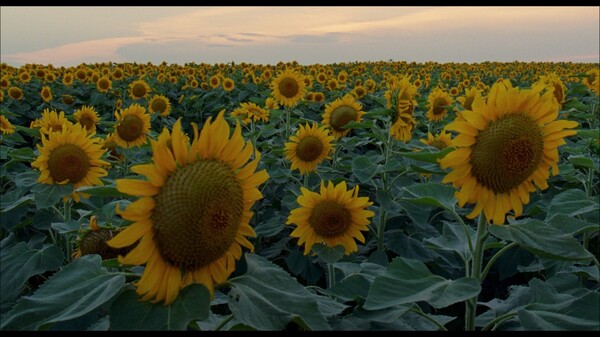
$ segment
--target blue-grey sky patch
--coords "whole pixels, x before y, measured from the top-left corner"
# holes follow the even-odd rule
[[[546,61],[585,62],[600,62],[600,6],[580,7],[345,7],[252,7],[20,7],[0,6],[0,61],[17,66],[30,63],[70,66],[94,62],[195,62],[216,63],[233,61],[272,64],[282,61],[297,61],[302,64],[390,60],[424,62]]]

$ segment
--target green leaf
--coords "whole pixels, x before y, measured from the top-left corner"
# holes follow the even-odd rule
[[[363,308],[370,310],[376,310],[409,303],[424,301],[436,308],[442,308],[478,295],[481,289],[480,282],[472,278],[462,278],[455,280],[448,280],[431,273],[423,263],[416,260],[401,258],[396,258],[389,265],[386,272],[375,279]]]
[[[193,284],[182,289],[174,302],[167,306],[162,302],[153,304],[147,301],[141,301],[140,298],[133,289],[127,289],[116,298],[111,307],[110,314],[110,326],[111,330],[139,330],[185,330],[191,321],[207,319],[210,307],[210,295],[208,290],[204,285],[198,284]]]
[[[2,198],[2,208],[0,212],[8,212],[24,204],[34,200],[34,195],[30,194],[23,196],[16,200],[9,200],[9,198],[7,198],[7,194],[4,194]],[[6,202],[6,207],[5,205]]]
[[[14,245],[2,249],[0,253],[0,278],[2,286],[0,287],[1,301],[4,303],[14,300],[21,292],[24,285],[30,277],[52,270],[58,269],[62,264],[64,256],[61,249],[54,245],[49,245],[45,246],[40,250],[34,249],[30,249],[25,242],[19,242]]]
[[[577,135],[597,140],[600,140],[600,129],[592,129],[588,130],[577,130]]]
[[[537,255],[553,259],[563,260],[584,261],[592,259],[592,254],[588,251],[574,238],[570,235],[537,219],[527,219],[526,221],[509,225],[491,225],[488,227],[491,234],[504,240],[516,242],[526,249]]]
[[[16,161],[31,162],[36,158],[35,154],[32,148],[28,147],[25,147],[17,149],[11,150],[8,154],[12,159]]]
[[[546,219],[545,222],[550,225],[568,234],[573,235],[577,235],[582,233],[591,232],[595,232],[600,230],[600,224],[596,223],[592,223],[575,218],[574,217],[562,214],[557,214]]]
[[[461,257],[463,261],[467,261],[470,255],[468,240],[465,233],[465,229],[460,224],[443,222],[442,236],[431,238],[425,238],[424,240],[426,249],[427,248],[439,250],[452,251],[456,253]],[[476,232],[470,227],[466,227],[472,241],[471,243],[474,248],[475,245],[475,240]]]
[[[377,174],[379,166],[373,162],[366,156],[360,156],[355,158],[352,162],[352,170],[354,174],[362,184],[366,183],[370,179]]]
[[[428,205],[442,208],[453,211],[456,201],[454,197],[455,190],[452,186],[439,184],[440,183],[427,183],[423,184],[417,184],[404,188],[407,193],[404,199],[409,201],[418,205]]]
[[[557,194],[551,201],[547,217],[550,217],[556,214],[561,214],[573,216],[599,210],[599,204],[589,198],[583,190],[577,189],[570,189]]]
[[[351,121],[345,124],[342,128],[345,129],[369,129],[373,128],[374,124],[374,122],[370,120],[366,120],[361,122]]]
[[[341,259],[344,256],[345,250],[344,246],[340,244],[334,247],[330,247],[321,243],[317,243],[312,246],[312,251],[320,257],[324,262],[329,263],[334,263]]]
[[[379,204],[390,216],[397,215],[400,213],[401,208],[400,204],[395,201],[394,198],[389,191],[377,190],[375,199]]]
[[[231,311],[240,322],[260,330],[284,330],[289,322],[294,321],[306,329],[317,330],[329,330],[330,328],[325,318],[321,313],[317,302],[312,294],[281,268],[264,258],[253,254],[245,254],[248,268],[246,274],[230,279],[229,282],[233,287],[229,293],[229,300],[228,304]]]
[[[34,194],[34,198],[37,208],[40,209],[45,208],[56,205],[64,196],[69,196],[73,191],[73,185],[71,184],[57,185],[59,184],[37,184],[31,189]]]
[[[581,155],[583,156],[574,156],[572,155],[568,157],[568,159],[573,165],[581,167],[589,168],[597,172],[600,171],[598,167],[591,158]]]
[[[125,282],[125,277],[121,275],[109,274],[101,269],[101,259],[99,255],[94,254],[83,257],[65,267],[42,285],[32,296],[21,297],[13,309],[4,315],[0,329],[29,330],[37,330],[43,325],[72,319],[82,316],[109,301],[120,291]]]
[[[103,186],[82,186],[76,189],[76,192],[84,193],[96,196],[107,197],[127,197],[128,195],[120,192],[117,190],[115,185],[107,185]]]
[[[414,160],[420,161],[437,164],[439,159],[443,158],[446,155],[454,150],[455,148],[449,147],[435,152],[427,152],[424,150],[420,152],[401,152],[397,154]]]

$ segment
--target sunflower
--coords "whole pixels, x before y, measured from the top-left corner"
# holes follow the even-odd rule
[[[426,114],[427,119],[431,121],[441,121],[446,116],[448,112],[447,108],[453,104],[453,100],[451,96],[440,88],[434,88],[428,96],[428,110]]]
[[[319,126],[315,123],[310,127],[307,122],[306,126],[301,125],[295,135],[290,136],[290,142],[285,143],[284,151],[287,159],[291,162],[291,170],[297,169],[303,174],[315,171],[319,163],[326,159],[330,159],[329,154],[334,150],[332,142],[334,138],[324,126]]]
[[[8,90],[8,96],[15,100],[19,100],[23,99],[23,91],[18,87],[11,86]]]
[[[210,86],[213,88],[218,88],[221,84],[221,80],[219,76],[218,75],[214,75],[210,77],[209,82]]]
[[[419,141],[424,144],[429,145],[436,148],[440,150],[445,148],[451,146],[451,134],[445,132],[447,131],[443,130],[440,133],[434,136],[431,132],[428,132],[428,138],[426,139],[420,139]]]
[[[47,108],[43,110],[41,117],[31,122],[30,128],[39,128],[40,134],[48,134],[52,132],[62,132],[66,128],[67,128],[74,124],[68,120],[65,116],[64,111],[57,112],[56,110],[51,110]]]
[[[294,106],[300,99],[304,97],[306,90],[302,75],[291,69],[287,69],[271,81],[271,86],[272,92],[272,96],[276,99],[283,105],[290,107]]]
[[[277,101],[273,98],[272,97],[268,97],[265,102],[265,109],[268,110],[275,110],[279,108]]]
[[[241,103],[240,106],[247,111],[248,111],[248,117],[252,118],[254,122],[261,121],[268,122],[269,120],[269,111],[266,110],[262,108],[254,103],[249,102],[247,103]]]
[[[325,100],[325,96],[323,92],[315,92],[313,98],[315,102],[320,103],[324,102]]]
[[[93,106],[89,106],[89,107],[85,105],[75,111],[74,116],[75,120],[80,124],[85,127],[86,130],[90,133],[96,133],[96,124],[101,121],[97,112]]]
[[[566,95],[566,87],[560,78],[556,73],[548,73],[550,74],[540,76],[538,81],[532,85],[542,85],[547,87],[549,91],[553,92],[554,95],[560,107],[564,104]]]
[[[46,103],[51,101],[53,97],[52,94],[50,87],[46,86],[43,86],[41,91],[40,94],[40,95],[44,102],[46,102]]]
[[[71,95],[67,94],[63,94],[62,97],[62,103],[67,104],[65,105],[70,105],[74,104],[74,99]]]
[[[235,89],[235,82],[230,78],[225,78],[222,82],[222,87],[224,90],[229,92]]]
[[[146,97],[151,90],[146,81],[142,80],[138,80],[131,82],[129,86],[129,96],[134,99],[140,99]]]
[[[117,123],[115,127],[114,140],[118,145],[124,148],[129,148],[135,146],[140,146],[146,143],[146,134],[150,132],[150,115],[146,113],[146,109],[138,104],[131,104],[133,105],[115,112],[115,116],[117,119]]]
[[[367,90],[364,86],[360,85],[358,85],[354,87],[351,93],[355,98],[360,100],[362,98],[367,94]]]
[[[360,122],[365,113],[362,109],[362,105],[356,101],[354,97],[349,93],[342,98],[340,98],[326,105],[325,111],[323,115],[323,120],[322,122],[324,126],[331,129],[333,135],[336,140],[341,138],[350,132],[350,128],[345,129],[344,126],[351,121]]]
[[[543,190],[548,188],[549,168],[552,167],[552,175],[558,174],[558,146],[565,144],[564,137],[575,134],[576,130],[565,130],[578,126],[577,121],[557,120],[559,107],[551,91],[540,96],[541,87],[537,86],[532,89],[509,88],[501,81],[492,86],[486,102],[479,96],[474,99],[472,111],[466,110],[461,113],[464,120],[456,120],[446,126],[447,130],[457,131],[459,134],[452,141],[452,145],[457,148],[440,160],[441,169],[454,168],[442,181],[451,184],[460,189],[456,194],[460,208],[466,203],[476,203],[475,209],[467,216],[472,219],[483,211],[486,218],[495,224],[502,225],[507,212],[514,210],[515,217],[522,215],[523,205],[529,203],[529,193],[537,190],[533,183]]]
[[[148,106],[148,110],[151,114],[158,113],[162,116],[167,116],[170,114],[171,110],[171,104],[168,98],[163,95],[156,95],[152,97]]]
[[[0,115],[0,130],[2,134],[6,135],[11,134],[15,132],[15,128],[13,124],[3,115]]]
[[[594,68],[593,68],[586,72],[586,76],[583,80],[583,84],[587,86],[592,92],[596,93],[596,95],[600,95],[600,71],[598,67]]]
[[[30,82],[31,80],[31,76],[29,72],[27,71],[23,71],[25,72],[20,73],[18,79],[19,77],[19,81],[23,84],[26,84]]]
[[[105,93],[112,89],[112,81],[106,76],[101,76],[96,83],[96,87],[98,92],[103,93]]]
[[[389,86],[389,89],[383,94],[387,101],[387,108],[395,108],[395,112],[393,118],[393,122],[390,128],[391,135],[397,140],[408,142],[412,137],[412,131],[416,123],[416,119],[413,115],[414,108],[417,103],[415,97],[417,94],[417,88],[409,82],[409,77],[402,77],[401,79],[393,81]]]
[[[368,231],[369,217],[374,217],[374,212],[366,209],[373,204],[367,197],[358,197],[359,189],[358,185],[348,191],[345,180],[334,186],[332,182],[328,181],[327,188],[322,180],[320,187],[320,193],[313,192],[301,186],[301,193],[296,200],[300,207],[292,210],[285,224],[293,224],[297,226],[290,234],[290,236],[299,238],[298,245],[305,244],[304,255],[308,254],[315,243],[322,243],[331,248],[340,245],[344,247],[346,255],[359,251],[355,239],[364,244],[365,239],[361,231]]]
[[[75,189],[84,186],[103,185],[100,177],[106,176],[107,172],[103,167],[110,164],[101,158],[105,152],[99,143],[100,138],[94,138],[79,123],[69,127],[65,127],[59,132],[52,132],[47,136],[41,136],[43,146],[37,145],[40,155],[30,164],[41,172],[37,182],[48,184],[60,184],[73,183]],[[85,193],[73,192],[72,197],[78,203],[81,197],[88,197]]]
[[[239,117],[244,125],[246,125],[250,123],[252,119],[251,118],[247,109],[243,108],[244,107],[240,107],[233,110],[230,115],[233,117]]]
[[[81,237],[77,237],[78,249],[73,254],[73,258],[76,259],[85,255],[94,254],[100,255],[102,259],[111,259],[116,258],[120,255],[124,255],[130,252],[135,247],[136,243],[127,247],[116,249],[107,245],[106,242],[114,237],[119,229],[115,230],[101,227],[97,224],[96,216],[91,216],[89,223],[89,230],[83,232]]]
[[[0,90],[2,90],[7,89],[10,85],[10,80],[8,76],[2,76],[0,79]]]
[[[476,96],[481,96],[481,91],[479,90],[475,87],[472,87],[468,89],[465,89],[465,95],[458,97],[457,100],[461,105],[464,110],[472,110],[472,104]]]
[[[65,73],[63,76],[62,81],[63,85],[68,86],[68,87],[73,85],[74,79],[74,75],[71,73]]]
[[[132,171],[145,176],[148,180],[128,179],[117,179],[116,186],[120,192],[141,197],[124,210],[116,209],[119,215],[134,222],[107,243],[110,247],[121,248],[139,241],[138,245],[128,255],[119,257],[120,263],[134,265],[146,264],[142,278],[136,283],[138,295],[143,295],[142,300],[164,301],[165,306],[173,302],[182,288],[193,283],[200,283],[208,288],[212,297],[214,285],[224,283],[235,268],[235,261],[242,256],[242,246],[252,250],[254,246],[246,238],[255,236],[254,229],[248,224],[254,213],[250,210],[256,201],[263,197],[257,186],[269,179],[266,170],[255,172],[260,159],[260,152],[254,151],[253,144],[244,142],[239,123],[230,138],[230,128],[223,116],[223,109],[213,122],[210,116],[199,134],[194,126],[194,136],[191,145],[181,130],[181,119],[175,123],[171,135],[165,128],[157,141],[152,140],[153,159],[151,163],[133,166]],[[253,153],[255,159],[247,163]]]

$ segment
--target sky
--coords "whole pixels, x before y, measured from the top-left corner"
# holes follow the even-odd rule
[[[219,7],[198,6],[194,7],[70,7],[0,6],[0,61],[16,67],[28,63],[59,66],[75,66],[82,63],[115,62],[160,63],[164,61],[170,64],[243,62],[261,64],[295,61],[303,65],[361,61],[454,62],[474,63],[487,61],[508,62],[600,62],[600,7],[467,7],[463,6],[441,7],[368,6],[276,7],[257,6]]]

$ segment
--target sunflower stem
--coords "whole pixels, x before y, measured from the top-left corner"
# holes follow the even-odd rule
[[[481,274],[481,280],[485,279],[486,276],[494,262],[507,251],[513,247],[517,245],[517,243],[516,242],[512,242],[501,249],[493,256],[492,257],[489,261]]]
[[[466,275],[481,281],[482,272],[482,265],[485,242],[488,236],[487,225],[487,221],[483,212],[481,212],[479,216],[474,252],[472,262],[471,275]],[[478,295],[466,300],[465,321],[465,331],[475,331],[475,322],[477,303]]]
[[[334,287],[335,285],[335,272],[334,268],[333,263],[327,263],[328,279],[328,288],[330,289]]]
[[[494,319],[487,324],[482,328],[482,331],[487,331],[491,329],[491,331],[494,331],[501,323],[518,315],[516,312],[509,312],[507,313],[499,316]]]
[[[70,198],[66,201],[64,201],[63,216],[64,222],[67,222],[71,220],[71,209],[72,203],[71,205],[72,199]]]
[[[380,251],[384,251],[384,247],[383,243],[384,239],[384,235],[385,227],[387,219],[387,212],[384,210],[380,208],[379,227],[378,226],[377,237],[377,249]]]

